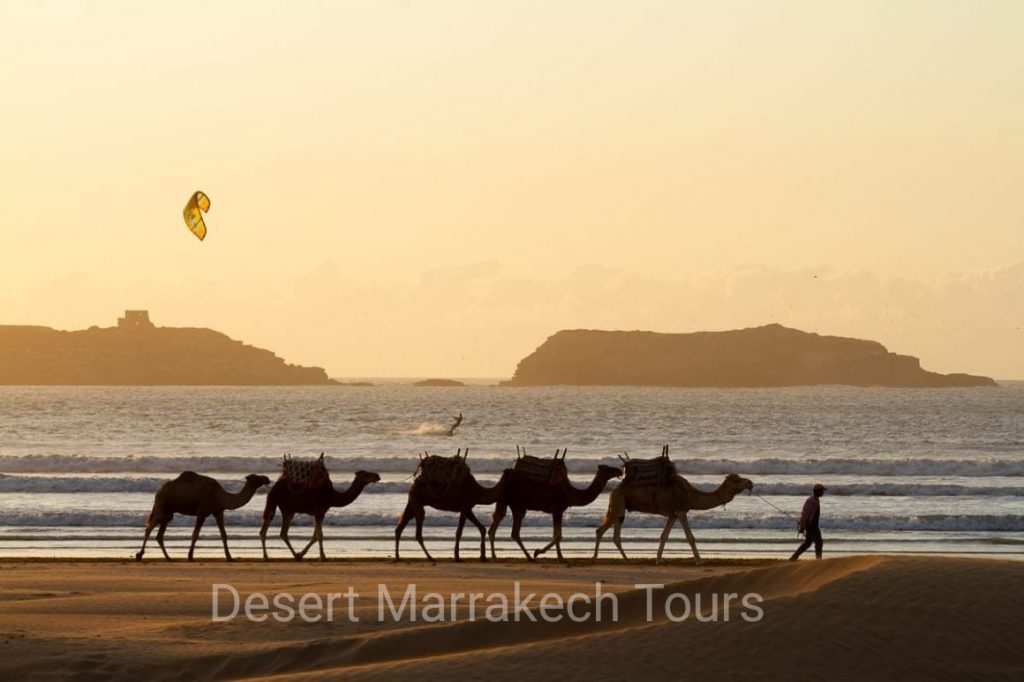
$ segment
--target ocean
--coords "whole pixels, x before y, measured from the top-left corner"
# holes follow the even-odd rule
[[[486,485],[514,461],[517,445],[544,457],[566,447],[571,478],[579,488],[588,484],[598,463],[619,464],[618,454],[653,458],[666,443],[679,471],[698,487],[713,489],[729,471],[752,479],[755,495],[741,495],[725,507],[689,514],[704,557],[786,557],[797,544],[794,519],[815,481],[829,487],[821,506],[826,555],[869,553],[955,554],[1024,558],[1024,382],[1008,382],[998,389],[879,389],[819,387],[750,390],[597,387],[507,388],[479,385],[441,389],[390,383],[367,387],[0,387],[0,557],[131,557],[141,544],[143,526],[158,486],[187,469],[213,476],[234,491],[248,472],[277,477],[282,456],[313,457],[323,451],[337,487],[345,487],[356,469],[376,471],[383,477],[350,506],[328,513],[325,546],[329,557],[392,556],[394,526],[421,452],[447,455],[468,447],[471,470]],[[570,559],[591,556],[595,530],[607,505],[607,491],[590,506],[568,510],[562,548]],[[258,533],[266,489],[246,506],[226,514],[233,555],[260,556]],[[623,530],[624,546],[630,557],[653,557],[663,522],[662,518],[629,512]],[[425,536],[435,558],[451,557],[456,515],[428,509]],[[177,517],[166,535],[171,556],[184,558],[193,518]],[[530,512],[522,534],[531,550],[550,537],[550,516]],[[216,523],[210,519],[197,548],[197,559],[223,559]],[[499,557],[522,558],[510,540],[510,517],[499,531]],[[669,557],[691,556],[678,525],[666,549]],[[422,557],[410,525],[403,538],[402,557]],[[273,557],[289,556],[278,536],[279,515],[267,542]],[[463,539],[463,558],[475,558],[478,535],[470,525]],[[290,535],[304,544],[312,529],[307,517],[298,517]],[[461,412],[466,418],[454,437],[444,435],[452,416]],[[602,557],[616,557],[609,532],[602,546]],[[478,516],[487,524],[491,509],[478,507]],[[147,550],[155,561],[160,553],[152,543]]]

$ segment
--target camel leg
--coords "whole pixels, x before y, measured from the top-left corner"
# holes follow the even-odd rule
[[[554,530],[555,536],[555,543],[556,555],[559,562],[565,562],[561,549],[562,530],[563,518],[563,513],[561,512],[555,515],[555,526]]]
[[[600,545],[604,534],[612,525],[612,521],[605,519],[596,531],[596,537],[594,553],[592,557],[595,561],[598,557]]]
[[[269,560],[269,558],[266,546],[266,536],[273,519],[276,512],[270,509],[269,504],[267,510],[265,510],[259,534],[262,548],[263,558],[265,560]]]
[[[298,552],[298,558],[304,558],[307,553],[312,546],[317,542],[317,530],[318,526],[316,517],[314,514],[313,518],[314,522],[314,527],[310,539],[300,552]]]
[[[559,561],[564,560],[560,550],[561,529],[562,513],[553,513],[553,531],[552,540],[542,548],[535,551],[534,556],[536,558],[545,553],[554,546],[556,549]]]
[[[686,512],[677,512],[676,514],[682,525],[691,548],[695,559],[695,564],[699,566],[703,563],[698,551],[694,536],[691,530]]]
[[[157,534],[156,539],[166,560],[170,561],[171,559],[164,545],[164,537],[166,529],[173,516],[161,521]]]
[[[481,535],[481,539],[480,558],[482,562],[487,562],[485,539],[485,529],[483,525],[475,515],[471,508],[464,513],[467,519],[477,527]]]
[[[596,531],[596,538],[593,559],[597,559],[601,542],[604,534],[610,527],[615,526],[614,537],[617,546],[624,559],[626,557],[619,540],[621,525],[623,521],[625,512],[625,502],[618,488],[609,495],[609,501],[607,510],[601,524]]]
[[[513,509],[513,516],[512,537],[524,553],[528,561],[532,562],[536,559],[528,552],[523,543],[520,534],[523,520],[526,514],[526,509]]]
[[[491,524],[488,530],[491,552],[491,558],[496,560],[495,543],[495,537],[500,524],[507,512],[507,507],[498,503],[492,516]]]
[[[318,543],[319,555],[319,561],[325,561],[326,557],[323,544],[323,529],[322,527],[324,519],[324,514],[315,515],[315,530],[314,537]]]
[[[454,561],[459,562],[461,561],[460,556],[460,545],[466,519],[466,512],[460,512],[455,540],[454,557]]]
[[[408,522],[413,518],[414,514],[411,504],[407,504],[406,508],[401,515],[395,530],[395,561],[399,561],[400,557],[399,548],[401,536]]]
[[[417,510],[415,519],[416,521],[416,539],[426,555],[428,560],[433,562],[434,560],[428,551],[425,545],[422,532],[425,515],[425,510],[421,508]]]
[[[218,526],[227,561],[234,561],[229,552],[223,512],[216,512],[214,516]]]
[[[151,533],[155,526],[155,525],[151,520],[147,520],[145,531],[144,540],[141,548],[135,556],[136,561],[141,561],[145,551],[146,545],[149,539]]]
[[[286,513],[282,511],[282,522],[280,536],[290,551],[292,555],[297,561],[301,561],[304,555],[305,550],[301,553],[296,552],[290,541],[289,535],[288,535],[291,523],[294,517],[294,514]]]
[[[613,541],[620,553],[623,559],[628,559],[623,549],[621,542],[621,530],[623,521],[623,517],[619,517],[614,521],[613,537]]]
[[[192,562],[194,553],[195,546],[199,537],[201,529],[207,516],[202,514],[198,514],[192,535],[187,560]]]
[[[656,560],[656,565],[660,565],[662,562],[663,551],[672,528],[676,521],[675,516],[669,516],[660,537]]]

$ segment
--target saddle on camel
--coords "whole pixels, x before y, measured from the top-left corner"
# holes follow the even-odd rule
[[[281,480],[287,483],[289,490],[292,494],[299,494],[321,488],[330,478],[324,460],[324,452],[316,459],[294,459],[289,455],[285,455],[282,464]]]
[[[425,452],[421,457],[415,477],[432,486],[438,486],[445,489],[461,485],[470,474],[470,469],[466,462],[469,451],[468,447],[463,455],[461,447],[455,455],[450,457],[431,455]]]
[[[517,446],[517,458],[514,465],[514,470],[524,477],[535,481],[539,484],[555,486],[564,483],[567,479],[567,469],[564,461],[567,450],[557,450],[553,458],[544,458],[527,455],[525,449]]]
[[[645,459],[631,459],[627,453],[619,456],[624,466],[624,482],[636,485],[666,485],[676,474],[676,468],[669,458],[668,454],[669,446],[664,444],[660,457]]]

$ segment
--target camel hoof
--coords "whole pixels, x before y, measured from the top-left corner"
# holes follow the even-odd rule
[[[233,562],[236,560],[232,557],[227,555],[226,560],[228,562]]]
[[[136,552],[135,559],[137,561],[141,561],[143,556],[142,552],[138,552],[137,554]]]

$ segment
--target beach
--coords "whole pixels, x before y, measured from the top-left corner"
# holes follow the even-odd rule
[[[524,679],[556,675],[562,679],[675,679],[697,675],[769,679],[964,678],[1019,679],[1024,667],[1024,634],[1017,621],[1024,606],[1024,576],[1019,562],[941,557],[862,556],[794,562],[755,560],[713,561],[698,567],[689,562],[570,562],[429,563],[421,561],[238,562],[14,560],[0,561],[0,670],[6,679],[45,678],[330,679]],[[494,620],[459,609],[456,619],[425,623],[410,607],[395,614],[388,602],[380,613],[381,584],[397,600],[414,584],[421,601],[426,594],[512,594],[516,581],[524,592],[555,595],[593,594],[596,587],[617,597],[617,611],[598,619],[577,608],[573,621],[564,609],[548,608],[540,618],[536,600],[529,605],[537,621],[524,617]],[[331,621],[276,618],[253,610],[230,619],[231,593],[221,586],[219,612],[212,612],[213,585],[231,585],[243,601],[250,595],[355,593],[352,612],[339,608]],[[734,605],[726,616],[716,595],[759,595],[752,609]]]

